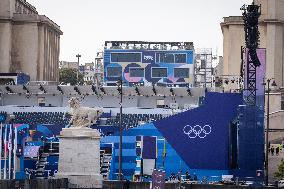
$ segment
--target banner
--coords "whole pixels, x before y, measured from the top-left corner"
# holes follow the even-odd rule
[[[203,105],[197,108],[162,119],[154,122],[155,127],[157,128],[166,140],[190,168],[195,169],[222,169],[220,170],[228,169],[229,139],[229,129],[230,123],[237,115],[237,110],[239,105],[242,104],[242,95],[237,93],[206,93],[206,96]]]
[[[142,158],[145,159],[156,159],[157,157],[157,141],[156,137],[152,136],[143,136],[143,140],[142,145],[143,143],[142,152]]]
[[[165,187],[165,177],[166,175],[164,171],[162,171],[154,170],[152,176],[152,189],[164,189]]]

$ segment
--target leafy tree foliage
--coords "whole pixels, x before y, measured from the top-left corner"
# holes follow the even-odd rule
[[[83,78],[84,76],[79,71],[78,74],[78,81],[77,78],[77,69],[63,68],[61,70],[60,68],[59,75],[59,82],[63,84],[77,85],[85,83],[84,82]]]
[[[278,179],[283,179],[284,177],[284,160],[282,157],[281,162],[278,166],[278,171],[274,173],[275,177],[280,178]]]

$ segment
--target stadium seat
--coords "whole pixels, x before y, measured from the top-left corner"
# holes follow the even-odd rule
[[[57,86],[60,88],[64,95],[78,95],[77,91],[74,89],[74,86],[60,85],[61,86]]]
[[[163,118],[162,114],[122,114],[122,126],[125,128],[132,128],[137,126],[138,125],[144,124],[149,122],[154,121],[155,121]],[[119,125],[120,114],[118,113],[116,116],[106,120],[106,125],[110,125],[117,126]]]
[[[63,112],[14,112],[15,118],[14,123],[23,124],[37,125],[40,124],[53,124],[66,125],[69,123],[69,119],[71,118],[65,117]]]

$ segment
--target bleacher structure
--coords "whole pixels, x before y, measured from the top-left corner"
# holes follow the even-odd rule
[[[191,93],[189,89],[185,88],[172,88],[173,92],[174,95],[177,96],[182,96],[180,97],[184,96],[191,95]]]
[[[70,116],[65,116],[65,112],[14,112],[15,118],[14,123],[19,124],[27,124],[32,125],[45,124],[64,125],[68,125],[70,120]],[[127,129],[128,128],[132,128],[136,126],[163,118],[163,114],[122,114],[122,124],[123,128]],[[119,112],[116,116],[106,118],[103,115],[101,119],[105,119],[105,121],[100,123],[100,122],[96,123],[99,125],[114,126],[119,126],[119,121],[120,116]]]
[[[56,85],[43,85],[41,86],[44,91],[45,94],[59,95],[62,94],[60,90],[58,90],[58,86]]]
[[[0,93],[5,94],[44,94],[61,95],[61,94],[69,96],[72,95],[74,96],[79,95],[106,95],[115,96],[119,95],[118,87],[114,86],[107,86],[97,87],[93,85],[70,86],[68,85],[0,85]],[[123,95],[128,96],[186,96],[190,96],[192,95],[197,96],[204,95],[204,88],[199,88],[177,87],[173,87],[151,86],[141,86],[133,87],[123,86]],[[207,88],[208,91],[212,91],[217,90],[214,88]]]
[[[97,92],[94,86],[90,85],[83,85],[81,86],[75,86],[75,90],[79,93],[77,94],[84,95],[96,95],[97,93]]]
[[[44,92],[41,87],[40,85],[25,85],[24,87],[29,94],[43,94]]]
[[[119,94],[118,88],[116,87],[108,86],[104,86],[106,87],[102,87],[101,89],[104,93],[105,95],[114,96],[118,96]]]
[[[66,118],[64,112],[14,112],[15,118],[14,123],[19,124],[27,124],[31,125],[44,124],[52,124],[67,125],[69,122],[69,120],[67,116]]]
[[[138,86],[137,88],[139,92],[140,95],[145,96],[154,96],[155,94],[153,90],[153,87],[151,86],[146,86],[148,87],[144,86],[146,87],[142,86]]]
[[[70,95],[78,95],[77,91],[75,90],[74,86],[71,86],[61,85],[57,87],[59,88],[59,90],[63,93],[61,94]]]
[[[24,87],[23,85],[7,85],[6,88],[7,91],[9,91],[9,93],[20,94],[26,94],[27,92]]]
[[[158,120],[164,117],[160,114],[122,114],[122,127],[126,129],[128,128],[132,128],[138,125],[144,124],[149,122]],[[115,117],[108,119],[107,118],[106,125],[119,125],[120,114],[118,113]]]
[[[123,93],[123,95],[128,96],[137,96],[138,95],[137,91],[135,87],[123,87],[123,91],[122,89]]]
[[[173,96],[172,89],[170,88],[158,86],[155,86],[154,88],[154,92],[155,92],[157,96]]]

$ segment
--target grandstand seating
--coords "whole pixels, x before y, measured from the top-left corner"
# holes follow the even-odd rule
[[[114,96],[118,96],[119,94],[118,88],[116,87],[104,86],[103,89],[106,95]]]
[[[24,89],[23,85],[7,85],[6,88],[9,92],[9,93],[20,94],[25,94],[28,92]]]
[[[197,97],[204,96],[205,94],[205,89],[203,88],[191,88],[190,91],[191,95]]]
[[[123,87],[123,95],[130,96],[137,96],[137,93],[135,88],[133,87]]]
[[[137,87],[140,95],[145,96],[154,96],[155,95],[153,89],[153,87],[151,86],[139,86]]]
[[[9,93],[6,88],[6,85],[0,85],[0,92],[4,94]]]
[[[72,86],[62,85],[24,85],[26,86],[20,85],[0,85],[0,92],[4,94],[12,93],[17,94],[27,94],[25,93],[34,94],[46,94],[59,95],[61,94],[69,96],[70,95],[101,95],[118,96],[119,92],[117,86],[104,86],[100,88],[96,89],[95,86],[91,85]],[[131,87],[123,86],[123,95],[126,96],[166,96],[166,97],[175,95],[180,97],[187,96],[193,96],[197,97],[204,96],[205,92],[204,88],[197,88],[177,87],[169,88],[171,87],[155,86],[143,86]],[[208,87],[206,90],[209,91],[218,91],[222,92],[221,88],[212,88]]]
[[[25,87],[29,94],[40,94],[44,93],[44,92],[41,87],[40,85],[27,85],[23,86]]]
[[[154,88],[156,92],[156,95],[159,96],[172,96],[173,95],[171,91],[171,88],[158,86],[155,86]]]
[[[177,96],[183,97],[184,96],[189,96],[191,94],[189,89],[184,87],[182,88],[172,88],[174,95]]]
[[[122,126],[125,128],[132,128],[136,126],[144,123],[158,120],[162,118],[162,115],[160,114],[122,114]],[[119,113],[113,118],[109,119],[106,121],[106,125],[119,125],[120,114]]]
[[[62,112],[14,112],[15,118],[14,123],[23,124],[37,125],[38,124],[54,124],[67,125],[69,122],[68,118],[64,116],[64,113]]]
[[[44,90],[46,94],[50,94],[57,95],[62,94],[61,91],[58,90],[58,86],[56,85],[42,85],[42,87]]]
[[[75,90],[74,86],[61,85],[59,86],[58,86],[60,90],[61,90],[64,95],[78,95],[77,91]]]
[[[95,89],[94,91],[94,86],[90,85],[85,85],[83,86],[76,86],[76,87],[78,91],[81,95],[95,95],[96,93]]]

